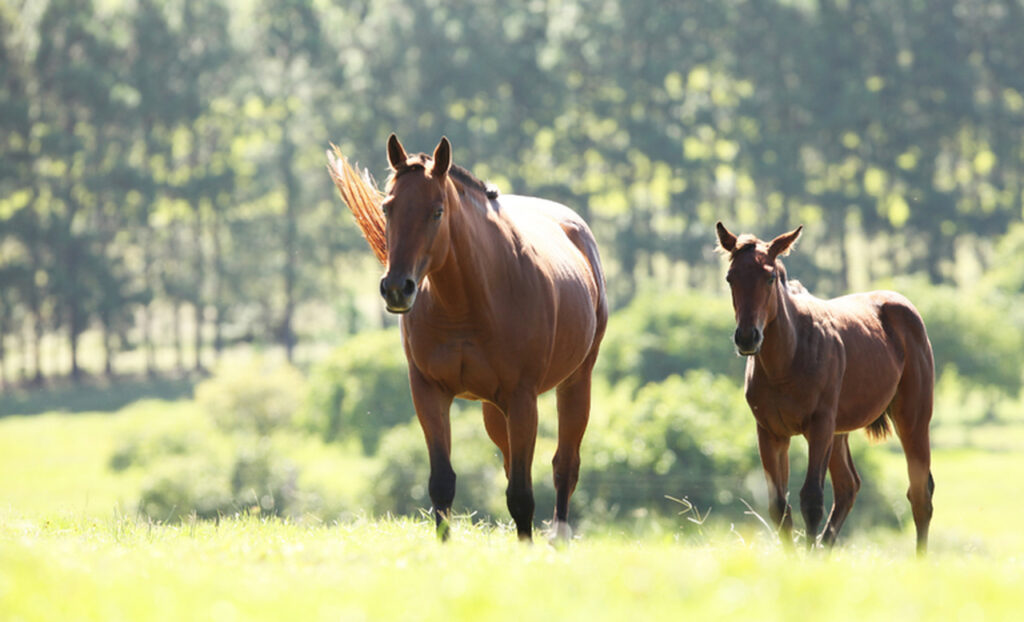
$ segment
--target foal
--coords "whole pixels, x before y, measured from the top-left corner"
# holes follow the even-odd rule
[[[808,442],[808,470],[800,495],[800,506],[806,525],[809,547],[819,540],[831,548],[862,484],[850,454],[847,434],[863,427],[871,437],[883,438],[891,432],[889,420],[893,421],[907,460],[910,485],[907,493],[916,527],[918,555],[926,553],[934,483],[930,470],[929,424],[932,414],[934,379],[933,353],[920,315],[906,298],[892,291],[875,291],[826,300],[815,298],[796,282],[788,283],[785,269],[778,258],[786,255],[801,233],[801,226],[766,243],[751,235],[735,236],[719,222],[716,227],[721,249],[729,255],[728,275],[737,325],[733,339],[738,353],[748,357],[745,378],[745,394],[757,424],[759,450],[769,489],[771,519],[782,529],[783,543],[792,547],[792,520],[786,492],[789,475],[788,450],[791,437],[802,434]],[[816,536],[824,511],[823,491],[826,465],[833,481],[834,503],[823,533]]]

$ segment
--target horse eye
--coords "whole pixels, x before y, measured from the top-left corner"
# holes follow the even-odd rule
[[[777,276],[775,273],[773,273],[769,275],[767,280],[769,285],[773,284],[776,280]]]
[[[440,220],[443,214],[444,209],[443,206],[437,206],[434,210],[431,217],[435,220]]]

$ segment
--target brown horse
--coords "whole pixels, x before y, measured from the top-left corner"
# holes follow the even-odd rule
[[[531,540],[534,511],[531,470],[538,425],[537,395],[554,387],[557,391],[558,439],[553,465],[556,498],[554,533],[558,538],[569,538],[568,505],[577,482],[580,463],[579,449],[589,417],[591,376],[608,318],[604,278],[595,240],[585,222],[566,206],[535,198],[499,194],[453,163],[450,142],[443,137],[432,154],[408,155],[396,136],[390,136],[386,147],[392,173],[379,211],[374,203],[377,193],[336,158],[331,158],[331,174],[379,257],[386,258],[387,269],[379,288],[389,311],[399,314],[415,410],[425,436],[430,462],[429,490],[439,537],[446,538],[457,478],[451,466],[450,405],[455,397],[482,401],[485,430],[502,453],[507,481],[506,499],[520,539]]]
[[[930,470],[929,424],[932,414],[934,378],[933,355],[921,316],[905,297],[889,290],[855,294],[825,301],[811,295],[795,281],[787,282],[786,271],[778,257],[786,255],[801,233],[801,226],[766,243],[751,235],[735,236],[719,222],[716,227],[720,246],[729,256],[728,276],[737,324],[734,340],[738,354],[748,357],[745,382],[746,398],[756,420],[760,455],[768,483],[771,517],[783,532],[783,543],[792,546],[792,521],[786,493],[789,475],[788,450],[791,436],[802,435],[807,439],[809,453],[807,477],[800,493],[801,510],[806,523],[808,547],[814,544],[824,509],[823,492],[826,465],[831,476],[835,502],[820,540],[830,549],[852,506],[861,482],[851,457],[847,434],[865,427],[870,437],[883,438],[891,431],[887,417],[894,423],[907,460],[910,484],[908,494],[916,527],[918,554],[926,552],[934,483]]]

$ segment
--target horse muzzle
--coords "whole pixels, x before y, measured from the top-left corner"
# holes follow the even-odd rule
[[[753,356],[759,354],[763,341],[763,332],[755,326],[745,329],[739,326],[734,333],[734,343],[738,354],[742,356]]]
[[[414,304],[417,292],[417,285],[414,280],[406,276],[395,277],[388,273],[380,282],[380,292],[385,301],[387,310],[392,313],[400,314],[408,312]]]

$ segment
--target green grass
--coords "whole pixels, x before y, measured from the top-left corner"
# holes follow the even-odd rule
[[[6,619],[49,620],[259,620],[266,619],[337,620],[509,620],[561,618],[593,620],[652,619],[802,619],[810,615],[826,619],[1010,619],[1020,606],[1021,563],[1013,558],[938,554],[921,563],[906,552],[854,546],[838,550],[828,559],[818,555],[786,555],[764,541],[741,543],[726,533],[690,539],[670,536],[642,541],[611,537],[583,538],[564,551],[539,543],[529,548],[518,544],[508,529],[457,522],[450,543],[436,543],[429,523],[410,520],[360,520],[349,524],[313,527],[249,518],[174,527],[145,525],[130,519],[33,521],[5,515],[0,540],[0,609]]]
[[[356,518],[339,522],[289,522],[248,515],[210,523],[159,525],[138,518],[132,506],[144,473],[131,469],[117,473],[107,468],[111,453],[124,438],[144,429],[201,424],[193,401],[142,401],[114,413],[51,414],[0,419],[0,615],[1,620],[364,620],[400,619],[447,620],[571,618],[600,620],[685,618],[763,620],[801,619],[810,615],[827,619],[1013,619],[1024,602],[1024,536],[1014,521],[1024,513],[1019,483],[1024,472],[1024,453],[1004,450],[1008,434],[1020,434],[1020,426],[1007,426],[992,447],[943,447],[934,452],[936,491],[931,554],[924,562],[914,559],[912,526],[896,531],[851,529],[831,556],[783,553],[753,517],[741,525],[695,524],[685,519],[634,525],[590,525],[568,549],[553,549],[539,536],[534,547],[519,546],[509,526],[456,521],[451,542],[438,544],[428,520]],[[351,470],[368,487],[366,464],[334,447],[283,439],[309,455],[309,478],[327,484],[341,468]],[[902,454],[886,445],[877,448],[886,487],[901,492],[907,484]]]

